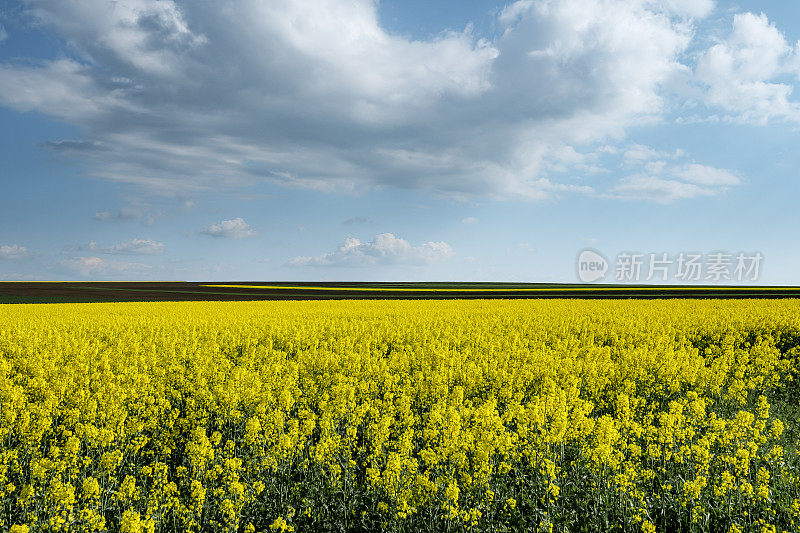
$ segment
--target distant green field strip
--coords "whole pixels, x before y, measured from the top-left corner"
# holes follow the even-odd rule
[[[217,292],[205,291],[174,290],[158,289],[145,289],[129,288],[107,287],[93,287],[79,286],[69,288],[75,288],[95,290],[118,291],[133,292],[162,293],[192,294],[205,295],[225,295],[248,296],[258,295],[258,293]]]
[[[683,286],[671,287],[611,287],[588,285],[580,287],[514,288],[473,288],[469,287],[455,288],[402,288],[370,287],[366,286],[360,287],[335,287],[311,286],[257,285],[211,284],[203,284],[202,287],[224,288],[283,290],[345,291],[374,292],[378,291],[391,292],[557,292],[574,291],[578,292],[615,291],[682,291],[686,290],[717,291],[739,290],[756,292],[761,291],[795,291],[799,288],[789,287],[734,287],[730,286],[708,287],[687,287]]]

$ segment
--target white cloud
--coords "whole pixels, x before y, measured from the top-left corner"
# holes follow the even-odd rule
[[[623,138],[628,127],[657,121],[664,111],[663,88],[688,71],[680,61],[695,29],[683,16],[700,17],[709,11],[710,2],[631,0],[522,0],[508,5],[497,18],[499,33],[490,43],[466,31],[444,33],[426,40],[411,40],[388,32],[379,24],[378,3],[372,0],[318,0],[310,4],[285,0],[176,3],[170,0],[136,0],[98,4],[95,0],[38,0],[28,5],[41,26],[67,42],[80,58],[0,65],[0,104],[20,110],[35,110],[78,127],[89,146],[103,146],[103,150],[69,150],[73,157],[83,158],[94,176],[170,194],[253,185],[265,181],[295,187],[347,191],[382,185],[431,190],[452,195],[517,196],[538,199],[593,190],[572,178],[560,184],[551,174],[573,170],[590,173],[597,170],[577,146],[603,145]]]
[[[135,238],[130,241],[117,244],[112,246],[104,251],[104,253],[112,254],[131,255],[155,255],[163,253],[164,249],[164,244],[159,242],[148,239],[141,239]]]
[[[136,108],[132,102],[126,101],[118,91],[101,86],[95,78],[95,74],[91,67],[66,59],[61,59],[42,63],[36,66],[0,65],[0,103],[25,112],[35,110],[82,127],[94,121],[101,121],[111,119],[119,113],[132,111]]]
[[[0,24],[0,43],[7,39],[8,38],[8,34],[2,24]]]
[[[629,164],[633,164],[645,162],[660,158],[669,157],[666,153],[659,151],[647,146],[639,144],[635,144],[624,151],[623,156],[624,161]]]
[[[462,224],[473,224],[477,222],[477,218],[473,217],[465,217],[467,218],[462,218],[461,221]]]
[[[622,179],[611,191],[612,196],[622,199],[637,200],[647,200],[659,203],[670,203],[678,200],[694,198],[700,196],[709,196],[718,193],[715,189],[675,180],[643,175],[634,175]]]
[[[247,237],[251,237],[257,234],[255,230],[241,218],[239,217],[229,220],[224,220],[217,224],[213,224],[205,228],[202,233],[215,237],[239,239]]]
[[[288,266],[310,266],[314,267],[331,266],[362,266],[387,265],[426,265],[449,259],[454,253],[450,245],[443,241],[435,242],[428,242],[414,247],[407,241],[390,233],[384,233],[375,236],[371,242],[362,242],[356,238],[347,238],[344,244],[333,252],[311,257],[297,257],[288,262]]]
[[[30,255],[26,247],[15,244],[10,245],[4,245],[0,246],[0,259],[14,260],[27,258]]]
[[[679,149],[671,152],[639,144],[634,144],[621,151],[618,168],[630,174],[619,180],[602,195],[608,197],[631,200],[632,199],[668,203],[697,197],[719,195],[727,192],[732,187],[741,184],[741,179],[729,170],[701,164],[691,161],[686,153]]]
[[[663,3],[673,12],[680,16],[696,18],[703,18],[709,15],[714,9],[714,0],[663,0]]]
[[[749,122],[764,123],[773,118],[800,121],[800,104],[790,99],[794,87],[781,77],[800,74],[798,49],[789,45],[784,35],[763,13],[758,15],[749,12],[735,15],[730,35],[703,52],[697,61],[696,76],[704,89],[704,99],[707,104],[729,113],[731,118]]]
[[[99,257],[94,256],[90,257],[74,257],[62,260],[61,265],[68,270],[79,273],[83,276],[103,275],[113,273],[141,273],[149,270],[153,267],[145,264],[114,261],[106,260]]]
[[[64,255],[76,252],[85,252],[87,251],[96,252],[101,250],[101,248],[96,241],[92,240],[86,244],[74,246],[68,246],[63,249],[61,253]]]
[[[65,255],[71,254],[77,252],[91,252],[115,255],[157,255],[164,252],[164,244],[150,239],[141,239],[135,238],[129,241],[120,243],[107,247],[103,247],[93,240],[86,244],[75,246],[68,246],[63,249],[61,253]]]
[[[708,186],[725,186],[736,185],[740,183],[740,179],[728,170],[692,163],[675,170],[675,175],[681,179],[688,182]]]
[[[182,52],[205,43],[204,37],[189,30],[182,12],[173,0],[127,0],[123,2],[98,2],[94,0],[36,0],[31,7],[31,13],[43,24],[52,28],[88,59],[106,64],[115,69],[118,78],[127,74],[172,77],[179,71]]]
[[[85,276],[89,276],[94,272],[104,272],[107,267],[106,261],[98,257],[76,257],[74,258],[66,259],[61,261],[61,265],[71,270],[76,271]]]

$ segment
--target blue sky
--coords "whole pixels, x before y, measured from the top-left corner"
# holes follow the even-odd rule
[[[521,0],[516,2],[319,0],[306,2],[251,0],[222,2],[56,0],[0,1],[0,280],[50,279],[265,280],[451,280],[576,281],[575,261],[587,246],[613,260],[622,252],[763,254],[759,283],[800,284],[797,216],[800,121],[800,6],[784,2],[713,2],[709,0]]]

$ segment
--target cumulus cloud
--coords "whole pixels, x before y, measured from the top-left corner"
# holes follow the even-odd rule
[[[5,245],[0,246],[0,259],[10,260],[14,260],[23,259],[29,257],[30,255],[26,247],[15,244]]]
[[[694,198],[700,196],[709,196],[718,193],[715,189],[677,180],[645,175],[634,175],[622,179],[611,191],[613,196],[622,199],[647,200],[659,203],[669,203],[677,200]]]
[[[61,261],[62,266],[70,270],[78,272],[85,276],[89,276],[94,272],[98,272],[105,271],[107,264],[102,258],[96,257],[73,257],[75,258],[66,259]]]
[[[749,122],[764,123],[774,118],[800,121],[800,104],[791,98],[794,86],[785,79],[786,75],[797,76],[800,72],[800,56],[797,45],[790,46],[782,32],[762,13],[757,15],[749,12],[734,15],[731,33],[702,53],[697,62],[696,75],[704,90],[704,100],[708,105],[720,108],[731,118]]]
[[[83,276],[87,276],[121,273],[133,273],[133,274],[146,272],[152,268],[150,265],[138,263],[123,262],[108,260],[95,256],[89,257],[74,257],[62,260],[60,265],[70,271],[76,272]]]
[[[203,229],[201,233],[215,237],[222,238],[229,238],[238,239],[255,236],[257,233],[252,227],[241,218],[239,217],[229,220],[224,220],[217,224],[213,224]]]
[[[114,245],[103,251],[109,254],[132,255],[155,255],[163,253],[164,247],[163,243],[148,239],[141,239],[135,238],[130,241],[125,242]]]
[[[570,170],[593,171],[579,147],[623,139],[627,128],[659,119],[666,108],[662,89],[689,72],[680,61],[695,30],[688,17],[703,17],[714,5],[708,0],[693,3],[686,0],[521,0],[510,4],[497,16],[498,35],[490,41],[466,31],[444,33],[425,40],[413,40],[387,32],[379,23],[378,2],[371,0],[317,0],[311,5],[287,0],[178,3],[172,0],[133,0],[126,2],[39,0],[26,4],[38,24],[70,44],[73,59],[0,64],[0,104],[19,110],[35,110],[78,127],[89,146],[104,146],[103,150],[69,150],[85,159],[92,175],[166,194],[254,185],[263,182],[323,190],[355,190],[382,185],[431,190],[453,195],[520,196],[537,199],[593,190],[573,177],[559,182],[550,174]]]
[[[668,6],[670,10],[674,12],[680,16],[696,18],[703,18],[709,15],[714,9],[714,0],[664,0],[664,4]]]
[[[341,266],[408,265],[426,265],[449,259],[454,253],[450,245],[442,241],[425,243],[415,247],[406,240],[389,233],[384,233],[375,236],[373,240],[368,242],[363,242],[356,238],[347,238],[344,244],[334,251],[316,256],[306,256],[297,257],[288,262],[289,266],[301,267],[306,266],[316,267]]]
[[[160,242],[149,239],[141,239],[135,238],[131,240],[106,247],[100,246],[97,242],[93,240],[86,244],[66,247],[61,251],[65,255],[77,252],[91,252],[115,255],[157,255],[164,252],[164,244]]]
[[[706,186],[725,186],[736,185],[740,183],[739,178],[727,170],[694,163],[692,163],[675,170],[675,175],[683,180],[688,182]]]
[[[118,76],[124,73],[172,78],[180,66],[182,52],[204,43],[204,37],[189,30],[184,16],[176,3],[170,0],[128,0],[124,2],[99,2],[91,0],[36,0],[29,3],[31,13],[43,24],[53,29],[63,37],[85,57],[99,63],[103,63],[116,70]]]
[[[635,144],[626,149],[623,153],[623,159],[626,164],[631,165],[647,162],[658,159],[670,158],[672,156],[665,152],[654,149],[645,145]]]
[[[94,121],[112,120],[123,111],[135,111],[133,103],[124,99],[123,95],[98,83],[95,72],[91,66],[67,59],[60,59],[44,62],[38,65],[16,65],[0,64],[0,102],[10,107],[23,111],[38,111],[58,119],[89,129],[90,124]]]
[[[692,161],[687,153],[681,150],[677,150],[670,152],[639,144],[633,144],[614,154],[618,159],[618,169],[628,174],[619,180],[601,195],[608,197],[632,200],[642,200],[665,203],[705,196],[712,196],[726,193],[730,188],[741,184],[740,178],[729,170],[701,164]]]

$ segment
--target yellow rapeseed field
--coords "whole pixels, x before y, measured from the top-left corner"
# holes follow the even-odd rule
[[[798,438],[800,403],[800,301],[687,301],[486,300],[482,301],[363,301],[0,305],[0,530],[16,533],[46,531],[265,531],[652,531],[800,532],[800,468]]]

